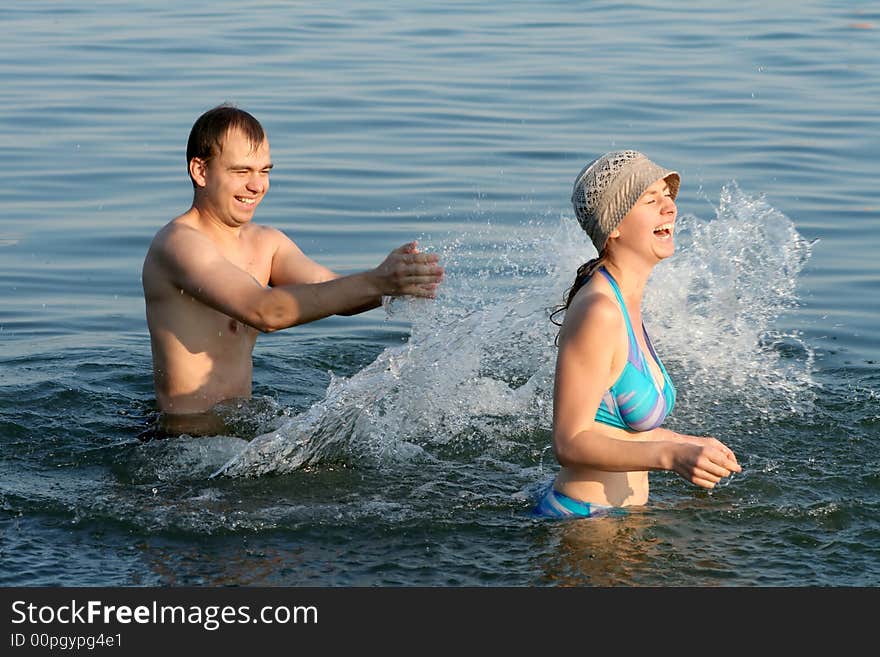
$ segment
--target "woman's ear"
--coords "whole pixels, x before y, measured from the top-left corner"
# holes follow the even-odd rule
[[[608,237],[609,239],[613,238],[617,238],[620,236],[620,232],[619,228],[615,228],[609,235]]]
[[[206,187],[206,177],[207,163],[202,158],[194,157],[189,161],[189,168],[190,176],[198,187]]]

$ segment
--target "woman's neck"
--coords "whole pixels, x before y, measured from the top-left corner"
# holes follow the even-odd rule
[[[637,304],[640,304],[644,291],[645,286],[652,270],[643,266],[635,266],[631,263],[623,262],[610,255],[602,264],[615,280],[622,295],[625,299],[630,300]]]

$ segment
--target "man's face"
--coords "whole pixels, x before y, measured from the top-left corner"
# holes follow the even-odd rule
[[[220,153],[198,167],[196,182],[202,189],[201,197],[208,210],[224,223],[233,226],[241,226],[251,221],[255,210],[269,189],[269,172],[272,167],[268,140],[264,140],[257,148],[253,148],[243,133],[235,129],[227,134]]]

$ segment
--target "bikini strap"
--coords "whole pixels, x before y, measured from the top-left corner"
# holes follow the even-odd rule
[[[640,353],[634,332],[626,306],[618,286],[612,275],[603,266],[598,270],[605,277],[611,286],[619,303],[626,325],[629,341],[630,348],[629,359],[633,361],[634,356]]]
[[[657,355],[650,337],[643,321],[642,327],[643,333],[651,356],[658,365],[665,379],[669,379],[668,373],[662,361]]]

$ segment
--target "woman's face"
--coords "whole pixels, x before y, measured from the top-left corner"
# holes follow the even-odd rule
[[[677,209],[666,180],[660,179],[647,188],[617,228],[609,237],[609,241],[614,240],[614,248],[626,248],[646,255],[650,254],[659,261],[674,254],[674,225],[677,213]]]

